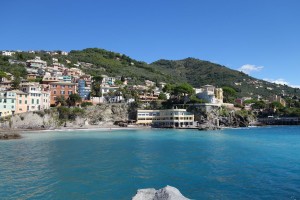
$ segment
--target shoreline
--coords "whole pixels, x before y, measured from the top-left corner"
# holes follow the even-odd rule
[[[102,131],[113,130],[130,130],[147,129],[151,129],[151,127],[141,126],[128,127],[112,126],[90,126],[86,127],[71,127],[53,128],[48,129],[44,128],[28,129],[0,129],[0,134],[14,134],[19,133],[17,134],[22,134],[30,132],[43,132],[68,131],[72,131],[81,130],[85,131],[96,130]]]
[[[85,131],[107,131],[128,130],[144,130],[157,129],[150,126],[134,126],[130,127],[110,126],[89,126],[85,127],[64,127],[52,129],[39,128],[35,129],[0,129],[0,140],[21,139],[22,139],[22,135],[28,133],[33,133],[54,132],[60,132],[65,131],[69,132],[74,131],[80,131],[78,130]],[[298,126],[296,125],[267,125],[265,126],[260,126],[240,127],[222,127],[218,130],[239,129],[245,129],[264,128],[290,126]],[[170,129],[168,128],[158,128],[161,129]],[[16,135],[20,135],[17,138]],[[196,129],[190,129],[193,130],[198,130]],[[179,130],[183,130],[181,129],[176,129]],[[6,138],[2,137],[5,136]]]

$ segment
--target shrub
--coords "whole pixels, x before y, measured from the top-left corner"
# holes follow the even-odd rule
[[[83,102],[82,104],[81,102],[81,107],[84,107],[90,106],[94,105],[90,102]]]

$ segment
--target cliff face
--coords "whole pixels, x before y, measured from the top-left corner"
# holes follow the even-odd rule
[[[100,105],[87,107],[82,109],[83,111],[81,115],[76,115],[74,119],[71,120],[67,119],[62,119],[59,112],[53,109],[46,111],[30,112],[24,113],[17,115],[12,116],[11,118],[4,121],[0,122],[0,128],[3,129],[52,129],[64,127],[76,128],[83,127],[107,127],[113,125],[117,121],[127,121],[130,113],[132,114],[127,104],[106,104],[104,105]]]

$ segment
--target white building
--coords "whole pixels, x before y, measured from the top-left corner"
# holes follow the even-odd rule
[[[215,88],[214,86],[210,85],[206,85],[198,89],[195,89],[196,93],[196,96],[200,99],[204,100],[206,103],[217,104],[222,104],[223,102],[223,92],[222,88]]]
[[[175,128],[188,127],[192,127],[196,125],[196,122],[194,122],[194,114],[191,113],[186,111],[186,109],[167,109],[165,110],[138,110],[137,113],[137,124],[150,125],[156,127],[166,127]]]
[[[105,85],[114,85],[116,80],[116,78],[114,77],[109,77],[105,75],[102,75],[103,80],[102,78],[102,84]]]
[[[67,56],[68,54],[68,52],[63,51],[62,50],[61,55]]]
[[[101,94],[104,95],[109,93],[110,92],[114,92],[118,90],[120,88],[117,86],[103,85],[101,85]]]
[[[39,68],[45,68],[47,66],[47,62],[42,60],[41,59],[40,57],[36,56],[35,59],[29,60],[26,61],[27,67],[38,69]]]
[[[11,56],[15,54],[15,52],[9,51],[2,51],[2,55],[5,56]]]
[[[1,91],[0,94],[0,117],[11,115],[13,115],[15,113],[16,107],[16,93],[11,91]]]

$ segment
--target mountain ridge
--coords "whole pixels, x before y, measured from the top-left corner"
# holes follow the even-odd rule
[[[283,94],[292,96],[295,95],[300,96],[300,89],[292,88],[286,85],[280,85],[255,78],[244,73],[227,67],[223,65],[190,57],[178,60],[174,60],[160,59],[149,64],[145,62],[136,60],[124,54],[118,53],[97,48],[88,48],[81,50],[72,50],[66,56],[59,53],[55,55],[51,55],[46,51],[38,51],[33,54],[26,52],[17,52],[10,58],[23,61],[34,58],[34,56],[40,56],[42,60],[47,61],[48,65],[52,65],[52,58],[57,58],[59,62],[69,67],[74,67],[79,63],[78,67],[82,69],[86,73],[93,75],[97,75],[104,74],[110,76],[123,76],[132,78],[132,84],[140,84],[148,79],[156,82],[179,83],[187,82],[196,88],[208,84],[220,87],[228,86],[234,88],[238,93],[238,97],[256,97],[261,96],[265,98],[271,95],[281,95]],[[11,70],[6,56],[0,56],[0,71]],[[83,64],[88,62],[90,65]]]

